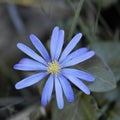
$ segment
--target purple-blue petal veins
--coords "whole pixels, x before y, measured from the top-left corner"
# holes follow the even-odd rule
[[[80,33],[76,35],[75,35],[66,47],[62,53],[61,57],[60,58],[59,62],[62,62],[66,57],[74,48],[80,40],[82,36],[82,34]]]
[[[64,68],[63,70],[62,68],[62,73],[71,75],[83,80],[90,82],[92,82],[96,79],[95,78],[93,75],[83,71],[71,68]]]
[[[62,63],[62,67],[67,67],[75,65],[80,63],[88,59],[89,59],[95,55],[95,52],[94,51],[90,51],[78,57],[76,57],[68,61],[63,64]]]
[[[28,58],[24,58],[20,60],[19,63],[14,65],[14,69],[19,70],[25,71],[29,71],[42,70],[47,70],[47,67],[44,65],[34,60]]]
[[[59,80],[63,89],[63,91],[68,101],[69,102],[73,102],[74,100],[74,94],[71,86],[69,82],[64,76],[60,75],[59,76]]]
[[[32,49],[25,45],[21,43],[18,43],[17,46],[20,50],[32,58],[41,63],[45,65],[47,65],[46,61],[32,50]]]
[[[54,81],[53,76],[52,73],[46,82],[42,92],[41,103],[43,106],[46,106],[49,102],[51,99],[53,89],[54,83]]]
[[[87,48],[81,48],[74,51],[73,50],[81,39],[82,35],[81,33],[75,35],[62,52],[64,41],[64,30],[59,29],[58,25],[53,30],[52,32],[50,44],[50,54],[42,43],[36,36],[32,34],[30,35],[30,39],[33,45],[39,53],[38,54],[29,47],[22,43],[18,43],[17,46],[20,50],[31,58],[25,58],[21,59],[18,63],[14,65],[14,69],[18,70],[27,71],[35,71],[40,72],[27,77],[20,81],[16,83],[15,87],[16,89],[20,89],[28,87],[40,81],[46,77],[47,79],[43,88],[41,99],[41,103],[44,107],[45,106],[50,102],[52,96],[52,92],[55,91],[57,105],[59,109],[63,109],[64,105],[64,103],[63,94],[64,94],[68,102],[73,102],[74,100],[74,93],[71,84],[73,84],[86,94],[89,95],[90,91],[88,87],[83,83],[83,79],[84,80],[88,82],[92,82],[96,79],[95,78],[94,76],[88,73],[74,68],[69,66],[73,66],[93,57],[95,53],[94,51],[90,51],[89,52]]]
[[[35,60],[28,58],[22,58],[19,62],[18,64],[34,64],[39,66],[40,65],[44,66],[45,67],[47,66]]]
[[[39,39],[33,34],[31,34],[30,37],[31,41],[35,47],[41,54],[46,61],[49,62],[50,60],[49,54],[48,53],[46,49]]]
[[[47,67],[41,66],[43,65],[30,64],[15,64],[14,67],[14,69],[18,70],[27,71],[34,71],[43,70],[47,70]]]
[[[55,52],[56,48],[56,45],[57,47],[59,34],[60,31],[58,26],[56,26],[53,30],[50,43],[50,47],[51,59],[54,60],[55,60],[54,56],[55,57],[56,50]]]
[[[58,39],[55,51],[55,55],[54,59],[57,60],[58,60],[59,57],[63,46],[64,40],[64,30],[60,30],[59,32]]]
[[[90,93],[90,91],[88,87],[79,79],[69,74],[64,74],[65,77],[69,80],[77,87],[81,90],[86,94],[89,95]]]
[[[60,83],[58,78],[57,77],[56,75],[55,78],[55,90],[57,103],[59,109],[63,109],[64,105],[63,95],[62,91],[62,87]]]
[[[25,78],[19,82],[16,83],[15,87],[16,89],[20,89],[28,87],[40,81],[49,74],[46,72],[40,72],[42,73],[38,73],[30,76],[26,78]]]
[[[63,59],[65,60],[60,63],[61,65],[68,61],[69,61],[74,58],[77,57],[78,57],[83,54],[84,54],[89,50],[86,48],[81,48],[77,50],[68,55],[65,59]]]

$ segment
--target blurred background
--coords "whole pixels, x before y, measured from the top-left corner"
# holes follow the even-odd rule
[[[27,76],[32,73],[17,71],[13,70],[13,65],[17,63],[21,58],[27,56],[20,52],[15,45],[19,42],[25,43],[32,48],[33,47],[29,40],[29,34],[33,33],[43,42],[45,46],[49,49],[49,42],[52,30],[54,26],[58,25],[60,28],[65,30],[65,43],[68,43],[71,38],[76,34],[80,32],[83,33],[83,37],[79,46],[87,46],[91,49],[93,49],[96,51],[97,55],[101,57],[105,63],[109,65],[114,74],[117,85],[117,87],[110,91],[106,92],[93,93],[92,96],[95,99],[90,103],[93,105],[91,109],[93,110],[100,109],[96,118],[91,115],[89,115],[89,111],[83,110],[87,112],[87,118],[83,116],[82,118],[77,119],[73,117],[73,120],[120,120],[120,102],[119,104],[120,96],[120,47],[120,0],[0,0],[0,120],[59,120],[54,115],[54,111],[51,109],[52,105],[50,104],[45,108],[41,106],[40,102],[41,90],[42,83],[30,87],[26,89],[20,90],[16,90],[14,86],[16,82]],[[66,115],[61,119],[67,120]],[[58,112],[61,114],[61,111]]]

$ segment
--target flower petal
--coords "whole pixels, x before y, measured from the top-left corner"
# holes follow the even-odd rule
[[[54,60],[55,52],[57,51],[55,51],[58,41],[59,31],[59,27],[56,26],[53,30],[50,43],[50,50],[52,61]]]
[[[71,60],[64,62],[65,63],[60,66],[62,67],[66,67],[75,65],[80,63],[81,62],[85,61],[85,60],[89,59],[95,55],[95,52],[94,51],[90,51],[86,53],[85,54],[78,57],[76,57]]]
[[[40,65],[32,64],[15,64],[14,67],[14,69],[19,70],[25,71],[29,71],[42,70],[47,70],[47,67],[42,66],[44,65],[38,64]]]
[[[38,62],[38,61],[28,58],[22,58],[19,62],[19,64],[37,64],[38,65],[42,63]],[[44,65],[42,64],[44,66],[46,65]]]
[[[49,102],[51,99],[53,88],[54,82],[53,77],[52,73],[46,82],[42,92],[41,104],[44,106],[46,106]]]
[[[68,74],[81,79],[89,82],[93,82],[95,79],[96,78],[92,75],[86,72],[80,70],[69,68],[71,69],[67,68],[63,68],[65,69],[62,69],[62,71],[64,74]]]
[[[78,57],[83,54],[84,54],[89,50],[86,48],[81,48],[73,52],[66,57],[62,63],[60,63],[61,65],[70,60],[76,57]]]
[[[26,78],[25,78],[19,82],[16,83],[15,87],[16,89],[20,89],[25,88],[34,84],[38,82],[44,78],[44,77],[48,75],[48,73],[46,72],[40,72],[42,73],[38,73],[33,75]]]
[[[47,67],[44,65],[34,60],[28,58],[25,58],[21,59],[19,63],[14,65],[14,69],[18,70],[22,70],[26,71],[30,70],[28,71],[39,70],[47,70]]]
[[[59,74],[59,79],[62,87],[65,95],[68,101],[69,102],[73,102],[74,100],[74,94],[71,86],[69,82],[64,76],[60,75]]]
[[[56,47],[55,52],[55,60],[58,60],[59,57],[63,46],[64,40],[64,30],[60,30],[59,33]]]
[[[30,64],[37,63],[35,64],[40,63],[35,60],[28,58],[22,58],[19,62],[19,64]]]
[[[76,35],[75,35],[66,47],[63,52],[60,58],[59,62],[62,62],[66,57],[74,48],[80,40],[82,36],[82,34],[80,33]]]
[[[90,93],[90,91],[88,87],[79,79],[73,76],[71,76],[68,74],[64,74],[64,76],[68,79],[77,87],[81,90],[86,94],[89,95]]]
[[[36,49],[40,52],[44,59],[48,62],[50,61],[50,58],[48,53],[46,49],[40,40],[33,34],[31,34],[30,37],[32,43]]]
[[[20,50],[32,58],[38,61],[43,64],[47,65],[47,64],[44,59],[34,52],[32,49],[25,45],[21,43],[18,43],[17,46]]]
[[[63,109],[64,105],[63,95],[62,92],[62,88],[58,78],[57,77],[56,75],[55,77],[55,90],[57,103],[59,109]]]

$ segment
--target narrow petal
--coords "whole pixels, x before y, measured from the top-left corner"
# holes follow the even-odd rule
[[[19,62],[19,64],[34,64],[38,65],[42,63],[38,62],[38,61],[28,58],[22,58]],[[45,65],[42,64],[44,67]]]
[[[14,67],[14,69],[19,70],[26,71],[30,71],[43,70],[47,70],[47,67],[44,66],[40,64],[39,65],[33,64],[15,64]]]
[[[18,43],[17,46],[20,50],[32,58],[38,61],[43,64],[47,65],[47,64],[44,59],[34,52],[32,49],[25,45],[21,43]]]
[[[73,102],[74,100],[74,94],[71,86],[69,82],[64,76],[60,75],[59,78],[61,85],[63,89],[65,95],[68,101],[69,102]]]
[[[49,102],[51,99],[53,88],[54,83],[53,76],[52,74],[51,74],[47,81],[46,82],[46,83],[43,89],[42,93],[41,104],[44,106],[46,106]]]
[[[85,54],[78,57],[76,57],[71,60],[64,62],[65,63],[60,66],[62,67],[66,67],[75,65],[80,63],[88,59],[89,59],[95,55],[95,52],[94,51],[90,51],[86,53]]]
[[[22,59],[21,59],[19,63],[14,65],[14,69],[19,70],[27,71],[40,70],[47,70],[47,67],[44,65],[34,60],[28,58],[24,58]]]
[[[66,57],[74,48],[80,40],[82,36],[82,34],[80,33],[76,35],[75,35],[66,47],[63,52],[60,58],[59,62],[62,62]]]
[[[92,75],[86,72],[80,70],[69,68],[71,69],[67,68],[63,68],[65,69],[62,69],[62,73],[72,75],[73,76],[81,79],[89,82],[93,82],[95,79],[96,78]]]
[[[73,52],[66,57],[62,63],[60,63],[61,65],[68,61],[69,61],[74,58],[77,57],[78,57],[83,54],[84,54],[89,50],[86,48],[81,48]]]
[[[54,60],[55,52],[57,51],[55,51],[58,41],[59,31],[59,27],[56,26],[53,30],[50,43],[50,51],[52,60]]]
[[[42,73],[38,73],[33,75],[26,78],[25,78],[19,82],[16,83],[15,87],[16,89],[20,89],[28,87],[40,81],[46,76],[49,74],[46,72],[40,72]]]
[[[33,34],[31,34],[30,37],[31,41],[36,49],[40,52],[44,59],[48,62],[50,61],[50,58],[48,53],[46,49],[40,40]]]
[[[57,77],[56,75],[55,77],[55,90],[57,103],[59,109],[63,109],[64,105],[63,95],[62,90],[62,88],[58,78]]]
[[[68,74],[64,74],[64,76],[68,79],[77,87],[81,90],[86,94],[89,95],[90,94],[90,90],[89,89],[82,81],[77,78],[73,76],[71,76]]]
[[[55,52],[55,58],[53,59],[58,60],[59,57],[63,46],[64,40],[64,30],[60,30],[59,33],[58,37],[57,44]]]

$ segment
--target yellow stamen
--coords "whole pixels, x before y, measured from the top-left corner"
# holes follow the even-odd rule
[[[60,68],[60,66],[58,62],[56,61],[52,61],[54,62],[48,63],[49,65],[47,70],[49,73],[56,74],[59,72]]]

